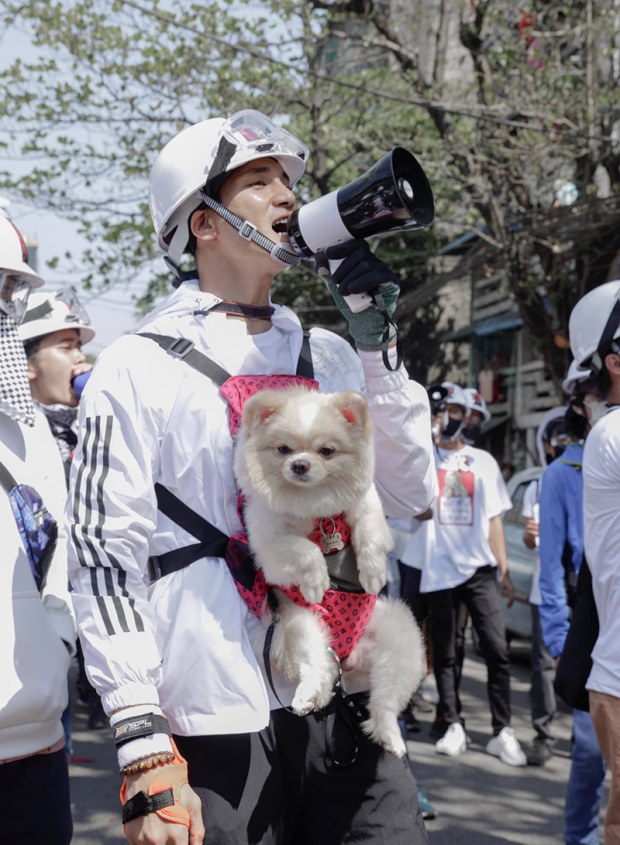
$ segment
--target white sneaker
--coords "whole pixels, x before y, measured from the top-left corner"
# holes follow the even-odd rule
[[[436,681],[434,673],[429,675],[425,676],[421,683],[418,691],[422,699],[432,704],[438,704],[439,700],[439,695]]]
[[[506,764],[517,767],[527,766],[527,759],[514,733],[513,729],[509,727],[504,727],[498,736],[490,738],[486,746],[487,753],[497,757]]]
[[[435,753],[444,754],[455,758],[465,752],[467,743],[466,736],[463,726],[458,722],[450,725],[444,736],[435,743]]]

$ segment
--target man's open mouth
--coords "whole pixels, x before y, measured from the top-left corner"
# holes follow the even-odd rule
[[[275,232],[279,234],[287,234],[288,224],[288,215],[279,219],[272,224],[272,227]]]

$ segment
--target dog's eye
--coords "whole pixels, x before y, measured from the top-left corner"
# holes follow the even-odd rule
[[[327,447],[323,447],[323,448],[319,450],[319,453],[322,457],[329,458],[334,454],[336,450],[332,448]]]
[[[278,452],[282,455],[287,455],[292,454],[292,449],[285,445],[281,445],[283,446],[278,447]]]

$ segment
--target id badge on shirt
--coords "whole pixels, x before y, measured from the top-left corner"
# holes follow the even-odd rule
[[[454,469],[438,469],[439,496],[438,501],[438,517],[441,525],[461,525],[472,526],[474,521],[474,496],[475,480],[474,475],[467,467],[463,468],[457,465]]]

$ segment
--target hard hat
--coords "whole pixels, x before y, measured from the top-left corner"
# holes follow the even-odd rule
[[[486,402],[479,392],[474,388],[466,388],[464,391],[467,402],[467,409],[470,414],[474,411],[482,414],[485,423],[489,422],[491,418],[491,414],[487,408]]]
[[[188,245],[190,232],[188,223],[191,214],[204,200],[201,188],[211,197],[216,193],[226,174],[248,162],[263,158],[275,158],[287,172],[292,187],[303,175],[309,151],[304,144],[260,112],[248,109],[237,112],[228,119],[214,118],[189,127],[171,140],[160,152],[151,171],[149,185],[149,206],[159,246],[176,267]]]
[[[536,442],[540,463],[544,467],[546,463],[546,453],[544,447],[544,442],[550,442],[550,432],[564,419],[567,408],[564,406],[551,408],[544,416],[536,432]]]
[[[569,333],[572,352],[578,366],[590,368],[595,376],[603,369],[603,358],[611,350],[613,341],[620,336],[620,281],[616,280],[599,286],[582,297],[571,312],[569,323]]]
[[[468,401],[464,390],[459,386],[451,382],[446,381],[441,384],[447,391],[446,404],[453,404],[461,406],[466,412],[468,409]]]
[[[65,329],[75,329],[79,331],[82,344],[86,344],[95,337],[95,332],[89,327],[90,321],[87,313],[71,289],[36,293],[31,295],[25,315],[18,330],[20,338],[23,343]]]
[[[27,263],[27,251],[23,238],[12,222],[5,215],[0,215],[0,309],[19,323],[24,314],[31,289],[43,286],[44,281]]]
[[[562,389],[565,394],[569,396],[572,396],[578,383],[585,381],[592,378],[592,371],[588,368],[583,368],[579,366],[576,360],[573,360],[570,365],[566,378],[562,381]]]

